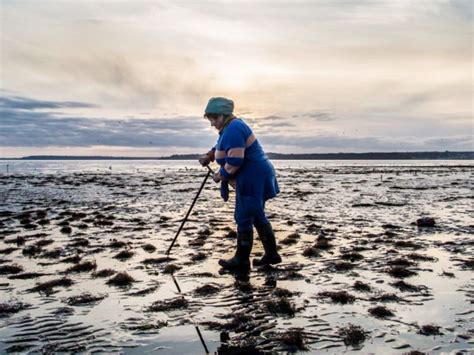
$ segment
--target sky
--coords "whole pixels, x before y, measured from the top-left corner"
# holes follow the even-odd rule
[[[19,157],[29,155],[82,155],[149,156],[206,152],[215,142],[217,133],[202,116],[209,97],[224,96],[235,101],[235,114],[248,123],[267,152],[298,153],[474,150],[473,85],[473,0],[352,0],[170,1],[0,0],[0,157]]]

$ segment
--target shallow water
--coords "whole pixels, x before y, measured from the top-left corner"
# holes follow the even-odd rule
[[[227,205],[221,202],[216,184],[208,182],[172,252],[174,260],[153,265],[142,263],[145,259],[163,257],[206,173],[195,162],[183,161],[0,161],[0,304],[20,302],[28,305],[18,312],[0,313],[0,348],[2,352],[93,351],[134,353],[203,354],[203,347],[195,329],[198,325],[210,353],[222,346],[220,339],[223,325],[227,326],[231,344],[242,346],[245,341],[265,350],[290,351],[299,349],[284,343],[282,333],[293,328],[301,328],[308,351],[383,353],[418,351],[445,352],[474,351],[473,220],[473,189],[474,163],[467,161],[274,161],[282,193],[267,204],[267,210],[278,238],[284,262],[275,268],[253,269],[248,277],[219,272],[217,260],[232,254],[236,240],[225,236],[233,228],[233,194]],[[75,255],[83,262],[94,260],[98,270],[109,269],[130,274],[136,281],[126,288],[106,284],[111,277],[93,277],[93,270],[74,273],[65,270],[76,264],[64,261]],[[337,330],[349,324],[360,325],[367,333],[367,338],[357,346],[346,346]],[[283,299],[273,293],[276,287],[292,292],[284,300],[294,307],[295,314],[272,313],[266,303]],[[152,312],[148,309],[155,301],[168,301],[183,297],[188,303],[188,307]],[[64,287],[55,287],[48,292],[30,291],[35,285],[67,276],[74,284]],[[390,276],[389,265],[400,258],[411,263],[404,270],[413,271],[413,275],[403,278]],[[319,294],[327,291],[345,291],[354,296],[354,303],[338,304]],[[87,293],[104,298],[84,305],[68,305],[69,298]],[[328,238],[330,249],[315,248],[316,256],[304,256],[303,251],[322,237]],[[394,313],[393,317],[378,320],[368,312],[374,306],[385,306]],[[422,216],[435,217],[436,227],[418,228],[414,222]],[[430,324],[439,327],[440,335],[419,335],[421,327]],[[214,285],[216,293],[198,296],[194,291],[204,285]],[[393,285],[398,280],[417,287],[416,291],[402,291]],[[356,281],[369,285],[370,292],[357,291],[353,286]],[[229,325],[229,315],[244,315],[240,324]],[[24,279],[14,278],[31,271],[45,275]],[[116,259],[115,255],[124,250],[132,252],[129,259]],[[180,267],[172,276],[164,271],[170,263]],[[262,253],[261,242],[255,241],[253,255]],[[1,267],[19,265],[23,270],[16,273]],[[155,251],[143,250],[146,243],[156,247]],[[385,294],[396,294],[396,299],[379,297]],[[291,241],[285,238],[294,233],[300,236]],[[60,231],[67,223],[72,232]],[[420,255],[431,260],[418,260]],[[353,260],[348,253],[356,253]]]

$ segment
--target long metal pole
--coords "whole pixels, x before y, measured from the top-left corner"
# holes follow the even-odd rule
[[[207,165],[208,171],[208,172],[205,178],[200,187],[198,192],[195,197],[188,211],[179,228],[171,244],[166,253],[167,256],[169,256],[170,252],[176,241],[180,233],[190,214],[207,180],[210,175],[214,173],[214,171],[208,166]]]

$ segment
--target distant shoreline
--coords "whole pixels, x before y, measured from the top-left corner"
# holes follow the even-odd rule
[[[315,153],[297,154],[267,153],[268,157],[273,160],[474,160],[474,151],[448,151],[440,152],[437,151],[433,152],[378,152],[356,153]],[[23,160],[194,160],[199,158],[200,154],[182,154],[163,157],[128,157],[106,156],[71,156],[49,155],[41,155],[29,156],[18,158],[0,158],[0,160],[10,160],[14,161]]]

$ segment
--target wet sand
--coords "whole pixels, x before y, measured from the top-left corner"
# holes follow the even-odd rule
[[[282,194],[268,203],[267,210],[276,232],[284,262],[274,267],[253,268],[249,275],[222,273],[216,263],[219,258],[231,256],[236,243],[233,219],[233,192],[227,205],[220,200],[217,186],[208,182],[168,260],[165,253],[206,173],[203,169],[168,169],[151,172],[111,173],[106,171],[51,174],[0,174],[0,352],[105,352],[183,354],[202,354],[204,349],[196,331],[197,325],[210,352],[233,353],[237,348],[249,353],[277,351],[393,353],[474,351],[474,273],[473,165],[443,166],[433,164],[420,166],[326,166],[298,168],[282,167],[277,170]],[[257,236],[252,256],[262,255],[263,250]]]

